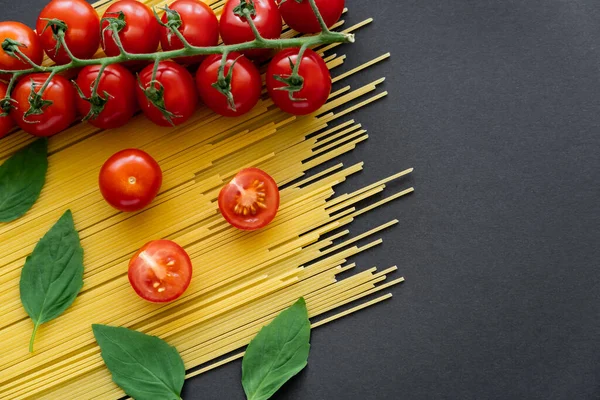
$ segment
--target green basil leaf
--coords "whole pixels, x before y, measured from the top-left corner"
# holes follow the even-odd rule
[[[38,198],[44,184],[48,165],[47,156],[47,138],[40,138],[31,144],[20,150],[3,163],[0,167],[0,222],[10,222],[24,215],[33,205]]]
[[[34,328],[30,342],[30,350],[32,353],[34,339],[39,326],[59,316],[73,303],[83,284],[83,250],[80,244],[79,236],[74,224],[71,211],[68,210],[37,244],[32,253],[27,259],[21,273],[20,284],[20,297],[25,310],[34,322]]]
[[[250,343],[243,358],[242,367],[242,383],[248,400],[267,400],[285,383],[304,368],[307,364],[310,346],[310,323],[304,298],[300,298],[294,305],[282,312],[268,325],[262,328],[258,334]]]
[[[101,355],[112,376],[114,382],[130,396],[138,400],[179,400],[185,377],[185,368],[182,360],[176,349],[157,337],[121,327],[113,327],[105,325],[93,324],[92,328],[96,339],[101,349]]]

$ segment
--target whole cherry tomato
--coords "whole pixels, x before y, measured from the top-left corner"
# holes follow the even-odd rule
[[[116,56],[120,54],[119,49],[113,37],[113,31],[109,26],[114,23],[119,29],[119,38],[125,51],[132,53],[151,53],[157,50],[160,38],[160,26],[153,13],[147,6],[142,3],[135,0],[120,0],[110,5],[104,14],[101,21],[102,35],[102,47],[108,56]]]
[[[228,0],[225,5],[220,20],[220,31],[224,44],[237,44],[251,41],[256,39],[249,23],[244,15],[244,10],[248,10],[257,29],[263,38],[268,39],[276,39],[280,38],[282,29],[282,21],[280,13],[275,0]],[[262,59],[268,57],[272,52],[268,50],[250,50],[243,53],[247,56],[256,59]]]
[[[217,46],[219,39],[219,25],[217,17],[211,8],[205,3],[198,0],[178,0],[171,4],[162,17],[162,22],[166,24],[175,24],[185,39],[193,46],[204,47]],[[161,46],[164,51],[174,50],[183,48],[183,44],[179,39],[168,27],[161,26]],[[203,56],[177,58],[177,61],[190,64],[199,63],[205,58]]]
[[[58,64],[65,64],[70,62],[70,58],[62,46],[57,47],[57,40],[53,32],[53,27],[60,29],[62,24],[54,25],[47,20],[59,20],[66,25],[63,26],[67,47],[76,58],[87,59],[92,58],[98,49],[100,41],[100,27],[99,18],[93,7],[84,0],[52,0],[42,11],[37,19],[36,30],[46,54]]]
[[[158,163],[147,153],[138,149],[126,149],[115,154],[109,158],[101,168],[99,179],[100,190],[105,200],[112,206],[120,211],[129,212],[138,211],[149,205],[159,192],[162,182],[162,172]]]
[[[71,83],[65,77],[54,75],[40,97],[39,92],[51,74],[48,73],[35,73],[24,77],[18,82],[12,92],[13,108],[10,113],[14,120],[21,129],[36,136],[51,136],[67,128],[75,121],[76,116],[75,107],[76,93]],[[30,113],[36,109],[42,114]]]
[[[194,81],[190,73],[183,66],[171,61],[164,61],[159,63],[155,79],[152,79],[154,65],[149,65],[139,73],[139,84],[136,89],[138,103],[146,116],[157,125],[164,126],[180,125],[185,122],[192,116],[196,109],[199,97],[194,89]],[[162,100],[153,103],[150,99],[156,96],[161,96]],[[161,105],[162,109],[157,106]]]
[[[248,59],[236,52],[228,54],[226,65],[224,69],[225,87],[229,83],[230,99],[212,85],[219,81],[218,76],[222,55],[210,55],[200,66],[196,74],[196,84],[202,101],[211,109],[218,114],[230,117],[242,115],[250,111],[256,104],[260,97],[262,87],[260,74],[256,66]]]
[[[140,297],[151,302],[162,303],[172,301],[181,296],[189,286],[192,276],[192,264],[189,256],[183,248],[174,242],[167,240],[157,240],[145,244],[132,258],[129,264],[128,275],[131,286]]]
[[[301,33],[316,33],[321,31],[321,27],[316,17],[308,0],[294,0],[290,1],[288,0],[280,3],[280,11],[283,18],[289,27]],[[315,0],[315,3],[327,27],[330,27],[338,21],[343,13],[345,0]]]
[[[292,71],[291,63],[295,65],[298,61],[299,48],[291,48],[279,52],[272,60],[267,68],[266,82],[269,94],[277,106],[284,111],[296,115],[305,115],[317,111],[325,104],[331,91],[332,83],[329,71],[326,64],[320,56],[310,49],[306,49],[303,55],[298,74],[301,78],[301,82],[288,82],[292,85],[298,85],[302,87],[299,91],[293,93],[290,99],[290,92],[280,89],[289,85],[275,78],[291,79]]]
[[[100,79],[95,98],[90,98],[100,70],[100,65],[85,66],[79,73],[76,82],[81,91],[80,95],[77,99],[77,107],[79,114],[90,117],[88,121],[92,125],[102,129],[112,129],[125,125],[133,116],[137,108],[136,89],[137,85],[133,74],[120,64],[112,64],[105,68]],[[90,115],[93,104],[96,111]],[[81,97],[82,93],[85,99]]]
[[[0,138],[4,137],[11,131],[15,124],[13,120],[9,114],[4,116],[0,116]],[[1,82],[0,83],[0,99],[3,99],[6,95],[7,89],[7,85]],[[4,112],[0,107],[0,115],[4,113]]]
[[[280,202],[280,196],[278,186],[271,176],[259,169],[255,168],[249,168],[241,171],[232,179],[230,183],[224,186],[219,195],[218,202],[219,208],[223,216],[230,224],[239,229],[248,230],[254,230],[262,228],[271,222],[275,217],[279,208]]]
[[[0,46],[4,43],[7,38],[20,43],[18,49],[32,61],[36,64],[40,65],[43,59],[43,50],[39,38],[32,29],[19,22],[6,21],[0,23]],[[0,69],[13,71],[18,70],[30,69],[31,65],[28,63],[10,55],[0,47]]]

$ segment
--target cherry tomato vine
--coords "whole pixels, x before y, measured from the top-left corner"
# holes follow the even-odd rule
[[[239,4],[233,11],[238,17],[247,22],[254,36],[254,40],[234,44],[203,46],[192,45],[181,32],[182,19],[178,11],[167,6],[160,9],[165,12],[161,18],[153,8],[154,16],[160,26],[169,30],[168,40],[177,37],[181,47],[171,50],[146,53],[136,53],[126,50],[118,33],[128,25],[122,10],[104,16],[100,22],[102,40],[109,36],[119,50],[117,55],[94,59],[85,59],[77,57],[67,43],[68,24],[64,21],[55,18],[47,20],[46,30],[52,33],[52,39],[56,42],[55,53],[65,54],[70,61],[50,66],[44,66],[26,55],[27,46],[11,38],[6,38],[1,44],[3,51],[16,61],[31,67],[26,69],[4,70],[0,68],[0,76],[11,76],[4,94],[0,101],[0,117],[6,116],[14,106],[14,102],[10,94],[22,76],[38,73],[46,73],[47,79],[41,85],[32,81],[29,99],[29,109],[24,115],[41,115],[52,100],[44,100],[42,96],[57,74],[74,69],[92,66],[98,66],[97,76],[89,96],[84,99],[91,104],[91,111],[84,119],[93,119],[101,113],[108,99],[98,91],[104,70],[111,65],[144,61],[153,63],[150,79],[138,83],[148,100],[162,113],[165,120],[173,124],[173,115],[165,107],[164,88],[157,78],[160,62],[167,60],[221,54],[221,64],[216,81],[212,86],[225,96],[229,105],[234,104],[232,97],[231,76],[224,74],[230,53],[243,53],[256,49],[277,50],[292,48],[298,48],[295,64],[290,58],[291,74],[273,77],[283,84],[275,90],[287,91],[290,101],[301,101],[295,96],[304,88],[304,79],[299,72],[304,53],[313,46],[335,43],[354,43],[354,35],[345,33],[331,31],[320,12],[315,0],[283,0],[289,2],[308,2],[322,30],[317,35],[292,38],[269,39],[262,36],[253,19],[256,14],[255,0],[240,0]],[[83,92],[77,87],[78,94],[83,97]]]

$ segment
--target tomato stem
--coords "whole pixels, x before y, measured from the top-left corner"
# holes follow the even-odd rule
[[[308,0],[313,11],[321,27],[322,32],[325,33],[329,33],[331,32],[328,28],[314,0]]]

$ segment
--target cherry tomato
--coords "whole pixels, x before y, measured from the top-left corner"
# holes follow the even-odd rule
[[[109,204],[120,211],[129,212],[138,211],[150,204],[159,192],[162,182],[162,172],[158,163],[147,153],[138,149],[126,149],[115,154],[108,159],[102,167],[99,176],[99,184],[102,195]]]
[[[97,91],[100,102],[105,101],[102,111],[94,117],[91,118],[87,121],[92,125],[102,129],[113,129],[124,125],[131,119],[137,109],[136,90],[137,85],[133,74],[123,66],[118,64],[113,64],[106,67],[101,77]],[[76,82],[85,97],[89,99],[100,69],[98,65],[83,67],[78,76]],[[91,102],[78,96],[77,101],[77,108],[79,113],[84,116],[87,116],[91,108]]]
[[[15,124],[13,120],[9,114],[5,116],[0,116],[0,138],[5,136],[11,131]],[[0,83],[0,100],[6,96],[7,89],[7,85],[1,82]],[[4,110],[0,109],[0,114],[2,114]]]
[[[229,74],[231,66],[235,62],[230,82],[231,88],[231,92],[235,106],[235,110],[231,107],[226,96],[211,85],[218,81],[218,73],[222,57],[221,55],[213,55],[208,57],[200,66],[196,74],[196,84],[202,101],[211,109],[215,112],[221,115],[230,117],[242,115],[250,111],[256,104],[260,97],[262,87],[260,74],[257,68],[251,61],[237,53],[228,53],[227,62],[223,72],[226,77]]]
[[[83,59],[89,59],[95,54],[98,49],[100,41],[100,27],[99,18],[93,7],[84,0],[52,0],[42,11],[37,19],[36,30],[46,54],[58,64],[66,64],[71,60],[62,46],[57,50],[57,41],[54,36],[52,29],[48,24],[47,20],[57,19],[65,23],[67,27],[65,34],[65,40],[69,49],[75,57]]]
[[[147,243],[130,259],[128,275],[131,286],[140,297],[151,302],[161,303],[173,301],[182,295],[190,284],[192,276],[192,264],[189,256],[185,250],[174,242],[167,240],[158,240]]]
[[[102,47],[108,56],[118,56],[120,52],[113,38],[113,32],[111,28],[105,29],[110,25],[106,18],[119,18],[122,14],[125,24],[120,30],[118,35],[125,50],[131,53],[152,53],[157,49],[160,38],[160,26],[153,13],[147,6],[142,3],[135,0],[121,0],[114,3],[107,9],[102,18],[101,23],[103,35],[102,38]]]
[[[219,41],[219,25],[217,17],[211,8],[206,4],[198,0],[177,0],[169,6],[170,10],[177,11],[181,20],[181,25],[179,29],[185,39],[192,45],[200,47],[205,47],[216,46]],[[171,30],[163,26],[161,28],[161,46],[164,51],[174,50],[183,48],[183,44]],[[176,60],[185,63],[192,64],[201,62],[204,58],[203,56],[197,56],[193,57],[184,57]],[[162,17],[162,22],[167,23],[169,19],[169,12],[165,12]]]
[[[12,39],[24,45],[19,50],[35,63],[40,65],[43,59],[43,50],[39,39],[33,30],[19,22],[6,21],[0,23],[0,45],[7,39]],[[0,47],[0,69],[13,71],[16,70],[30,69],[31,65],[12,56],[7,53]]]
[[[293,93],[294,100],[290,99],[288,91],[279,89],[287,84],[278,80],[274,76],[280,76],[284,78],[289,78],[292,73],[292,69],[290,61],[294,64],[298,62],[299,48],[291,48],[279,52],[272,60],[269,65],[267,70],[266,81],[268,91],[275,104],[284,111],[296,115],[304,115],[312,113],[321,108],[326,102],[330,93],[332,85],[330,74],[326,64],[320,56],[312,50],[308,49],[304,52],[298,73],[303,80],[303,86],[300,91]]]
[[[30,97],[33,92],[37,94],[48,78],[50,73],[35,73],[24,77],[18,82],[12,92],[13,105],[14,107],[11,111],[11,115],[19,127],[25,131],[36,136],[51,136],[67,128],[75,121],[76,115],[75,109],[76,93],[70,82],[65,78],[59,75],[53,77],[40,98],[44,101],[50,101],[50,104],[40,104],[43,114],[24,116],[30,109]]]
[[[316,17],[308,0],[302,0],[299,2],[296,0],[290,1],[288,0],[280,4],[280,11],[283,18],[289,27],[301,33],[316,33],[321,31],[321,27]],[[314,0],[326,25],[330,27],[338,21],[343,13],[345,0]]]
[[[252,14],[252,19],[258,31],[264,39],[276,39],[280,38],[282,29],[282,21],[280,13],[275,0],[253,0],[252,2],[245,0],[243,7],[249,7],[248,9],[253,10]],[[220,20],[220,32],[224,43],[228,45],[242,43],[251,41],[255,39],[254,33],[245,17],[240,16],[235,13],[235,9],[241,4],[241,0],[228,0],[225,5]],[[256,59],[262,59],[268,57],[272,52],[267,49],[265,50],[250,50],[243,53],[247,56]]]
[[[275,217],[279,208],[280,200],[280,196],[277,184],[266,172],[256,168],[249,168],[241,171],[221,190],[218,200],[219,208],[224,218],[233,226],[239,229],[246,230],[254,230],[259,229],[269,224]]]
[[[194,88],[194,81],[190,73],[183,66],[171,61],[162,61],[159,65],[155,79],[155,83],[151,87],[153,65],[149,65],[140,72],[139,77],[141,85],[145,88],[153,87],[158,92],[163,90],[164,102],[164,107],[171,116],[168,117],[148,99],[143,89],[138,85],[136,90],[138,102],[146,117],[156,124],[162,126],[166,126],[179,125],[187,121],[194,114],[198,101],[198,96]]]

